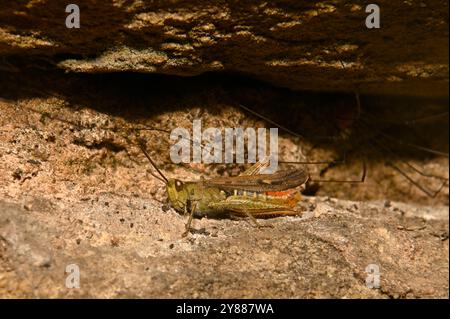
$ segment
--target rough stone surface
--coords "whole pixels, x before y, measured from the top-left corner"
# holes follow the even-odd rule
[[[306,298],[448,298],[449,267],[448,240],[449,225],[448,186],[448,4],[444,1],[380,1],[382,29],[365,29],[365,3],[346,1],[180,1],[80,1],[82,28],[69,30],[65,26],[65,3],[45,0],[0,2],[0,258],[0,298],[70,297],[160,297],[195,298],[203,297]],[[174,165],[169,158],[170,130],[180,126],[191,131],[193,119],[202,119],[202,127],[279,127],[279,153],[281,161],[316,161],[316,165],[281,164],[307,170],[311,179],[304,188],[298,216],[261,220],[262,228],[255,228],[247,219],[194,219],[192,233],[182,239],[186,219],[168,207],[165,186],[153,177],[153,170],[136,144],[141,138],[160,169],[170,178],[185,180],[238,175],[247,165]],[[382,273],[379,290],[366,287],[367,266],[376,264]],[[66,288],[67,266],[75,264],[80,268],[80,288]],[[319,180],[359,181],[365,172],[365,183],[326,183]],[[384,95],[361,94],[359,108],[353,92],[356,86],[362,93],[380,93]],[[347,91],[342,93],[325,93],[329,90]],[[295,91],[309,89],[319,92]]]
[[[390,93],[410,95],[448,95],[448,3],[442,0],[412,1],[378,1],[381,11],[381,29],[369,29],[365,28],[365,3],[358,1],[230,1],[163,1],[129,1],[117,0],[107,1],[87,0],[80,2],[81,29],[69,29],[65,27],[65,3],[60,1],[34,0],[3,3],[0,15],[0,69],[14,70],[13,62],[18,56],[36,58],[32,63],[51,63],[69,71],[94,73],[131,71],[189,76],[211,71],[230,72],[245,74],[277,85],[295,89],[332,90],[352,90],[356,87],[364,93]]]
[[[392,203],[391,208],[385,208],[383,202],[358,203],[317,198],[307,200],[316,207],[301,217],[286,217],[263,221],[274,228],[256,229],[246,221],[214,220],[196,220],[195,227],[200,233],[181,239],[185,219],[171,211],[163,213],[157,202],[150,200],[144,202],[139,199],[125,200],[120,213],[109,215],[104,201],[119,202],[112,194],[105,194],[93,203],[75,203],[69,215],[61,200],[55,204],[39,198],[29,199],[31,208],[25,209],[16,204],[0,203],[0,220],[1,266],[0,289],[3,297],[130,297],[227,298],[370,297],[382,298],[387,297],[448,297],[448,207],[414,207]],[[365,286],[366,266],[377,263],[381,273],[381,289],[370,289]],[[80,266],[80,288],[68,289],[65,285],[65,269],[70,263]],[[47,208],[37,206],[35,202],[46,203]],[[121,217],[127,218],[125,223],[120,222]]]
[[[448,186],[437,198],[428,198],[377,159],[370,163],[370,177],[366,183],[346,188],[340,185],[325,190],[325,194],[334,189],[339,196],[365,199],[351,201],[326,197],[305,197],[300,204],[301,216],[273,218],[259,221],[265,228],[257,229],[248,220],[194,219],[194,233],[182,239],[186,218],[165,207],[165,191],[163,185],[151,176],[147,162],[133,142],[132,133],[119,127],[159,124],[164,129],[174,125],[189,126],[193,114],[203,112],[204,124],[226,127],[238,122],[245,127],[259,124],[247,114],[217,101],[218,93],[210,90],[207,97],[187,91],[174,99],[195,105],[207,100],[210,105],[207,109],[186,109],[148,116],[154,111],[145,109],[140,121],[81,106],[88,105],[102,109],[100,101],[120,101],[101,95],[94,99],[85,91],[82,105],[67,97],[33,97],[0,101],[0,213],[0,297],[162,297],[195,298],[199,297],[310,298],[338,297],[361,298],[448,298]],[[167,165],[168,140],[161,132],[141,132],[152,155],[167,175],[185,180],[238,173],[243,167],[215,169],[204,165],[179,166]],[[448,160],[432,158],[423,159],[411,157],[410,162],[444,176],[448,175]],[[381,273],[381,289],[366,288],[366,267],[371,264],[379,265]],[[78,264],[81,274],[80,289],[66,289],[66,266]],[[283,157],[298,159],[299,147],[291,137],[279,136]],[[355,178],[359,173],[360,162],[351,164]],[[135,116],[140,113],[135,109],[128,108]],[[398,198],[411,204],[389,200]],[[424,186],[431,182],[424,177]]]

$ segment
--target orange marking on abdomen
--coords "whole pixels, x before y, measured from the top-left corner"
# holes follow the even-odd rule
[[[292,192],[286,191],[269,191],[265,193],[267,194],[265,195],[277,197],[282,197],[287,196]]]
[[[265,193],[268,197],[269,196],[277,198],[281,198],[278,200],[282,200],[284,205],[291,206],[291,207],[295,206],[297,202],[301,199],[301,195],[300,194],[297,190],[294,190],[290,189],[292,190],[282,191],[269,191]]]

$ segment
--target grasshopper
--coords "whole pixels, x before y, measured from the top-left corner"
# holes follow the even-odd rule
[[[267,165],[267,159],[256,163],[238,176],[230,177],[219,177],[207,180],[195,181],[182,181],[178,179],[167,179],[152,160],[142,143],[140,143],[141,149],[151,164],[161,176],[160,180],[166,184],[166,190],[170,204],[176,211],[185,215],[189,213],[189,217],[183,237],[189,233],[192,220],[195,215],[199,216],[220,217],[227,214],[240,217],[248,217],[259,227],[256,218],[275,216],[300,215],[299,211],[295,210],[295,206],[302,199],[298,188],[308,181],[309,176],[305,170],[299,169],[290,169],[270,174],[259,174],[260,170]]]

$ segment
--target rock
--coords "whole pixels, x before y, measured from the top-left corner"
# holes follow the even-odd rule
[[[51,255],[43,244],[44,243],[34,236],[35,231],[42,231],[42,229],[36,229],[34,225],[29,225],[25,232],[21,227],[27,217],[27,215],[25,211],[13,206],[11,207],[2,207],[2,213],[0,216],[0,238],[5,241],[6,245],[12,249],[17,260],[16,262],[23,262],[38,267],[50,267],[51,263]]]
[[[381,11],[381,29],[367,29],[365,7],[348,2],[244,1],[237,3],[182,1],[82,1],[80,30],[65,28],[65,3],[43,0],[11,2],[0,11],[0,296],[8,298],[110,298],[115,297],[222,298],[448,298],[448,41],[448,7],[434,0],[423,3],[378,1]],[[303,161],[305,149],[312,160],[326,164],[308,167],[311,185],[304,185],[303,194],[316,195],[302,199],[298,209],[303,215],[262,220],[260,230],[245,220],[195,218],[192,233],[182,239],[186,219],[167,205],[166,191],[137,145],[138,134],[160,169],[170,178],[185,180],[236,175],[244,170],[244,165],[218,167],[205,165],[172,165],[169,156],[169,133],[176,127],[191,128],[193,120],[201,118],[203,127],[266,127],[276,121],[296,134],[279,133],[279,154],[285,161]],[[368,162],[366,183],[322,183],[316,179],[358,181],[366,174],[364,158]],[[358,108],[353,92],[356,87],[360,92],[398,95],[364,95]],[[334,143],[316,143],[316,139],[331,137]],[[258,118],[242,104],[265,115]],[[351,92],[324,94],[330,89]]]
[[[66,14],[65,9],[66,3],[44,0],[30,3],[12,2],[3,8],[0,14],[0,69],[16,71],[16,59],[32,58],[24,64],[41,66],[49,63],[69,71],[94,73],[126,71],[191,76],[209,72],[236,72],[292,89],[339,90],[353,91],[357,86],[362,93],[386,93],[441,96],[448,96],[448,7],[436,0],[428,1],[426,6],[410,1],[377,1],[381,11],[381,29],[366,29],[365,22],[367,14],[364,7],[346,0],[336,2],[254,1],[225,4],[221,1],[209,1],[207,6],[197,1],[169,2],[115,1],[103,2],[88,0],[80,4],[81,29],[67,29],[65,25]]]
[[[0,266],[7,264],[11,267],[9,273],[21,273],[12,280],[0,280],[0,290],[9,291],[16,286],[24,287],[15,293],[23,297],[157,297],[184,298],[194,296],[208,298],[313,298],[321,297],[344,298],[365,298],[406,297],[411,298],[448,297],[448,239],[442,240],[431,234],[448,229],[448,219],[425,219],[417,217],[404,217],[385,208],[383,202],[357,203],[358,210],[350,212],[345,208],[355,204],[350,201],[338,201],[334,204],[317,197],[317,209],[324,211],[320,216],[311,218],[283,217],[262,221],[274,227],[257,229],[247,221],[215,220],[194,220],[194,228],[206,230],[181,238],[185,221],[172,211],[166,213],[149,201],[150,210],[134,209],[137,215],[148,214],[146,219],[135,219],[136,227],[145,230],[140,234],[115,225],[111,219],[108,227],[94,230],[94,237],[84,239],[80,245],[74,244],[75,234],[83,234],[87,229],[92,230],[86,223],[74,225],[69,218],[60,218],[69,214],[87,217],[89,211],[98,209],[102,204],[97,202],[91,207],[72,206],[71,211],[55,209],[44,213],[28,212],[14,204],[0,201],[0,237],[4,245]],[[64,283],[68,275],[65,271],[68,264],[75,264],[80,268],[80,288],[67,288]],[[381,273],[380,289],[371,289],[366,286],[366,267],[376,265]],[[42,243],[53,257],[50,269],[38,270],[44,264]],[[165,232],[170,244],[154,236],[170,223],[176,226]],[[420,222],[424,227],[407,231],[397,226]],[[121,238],[119,246],[111,245],[107,238]],[[435,210],[448,213],[448,207],[434,207]],[[108,197],[109,203],[118,203],[119,198]],[[150,221],[156,215],[161,222],[157,224]],[[208,235],[213,229],[218,236]],[[343,207],[329,209],[330,205]],[[36,286],[37,276],[41,284]]]

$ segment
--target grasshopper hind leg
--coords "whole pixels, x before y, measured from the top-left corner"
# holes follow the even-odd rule
[[[249,218],[249,219],[253,225],[254,226],[258,228],[269,227],[274,227],[271,225],[261,225],[257,220],[250,212],[246,211],[240,211],[239,214],[240,212],[239,216],[236,212],[232,212],[231,211],[230,216],[236,220],[242,219],[244,217],[241,215],[244,215]]]

